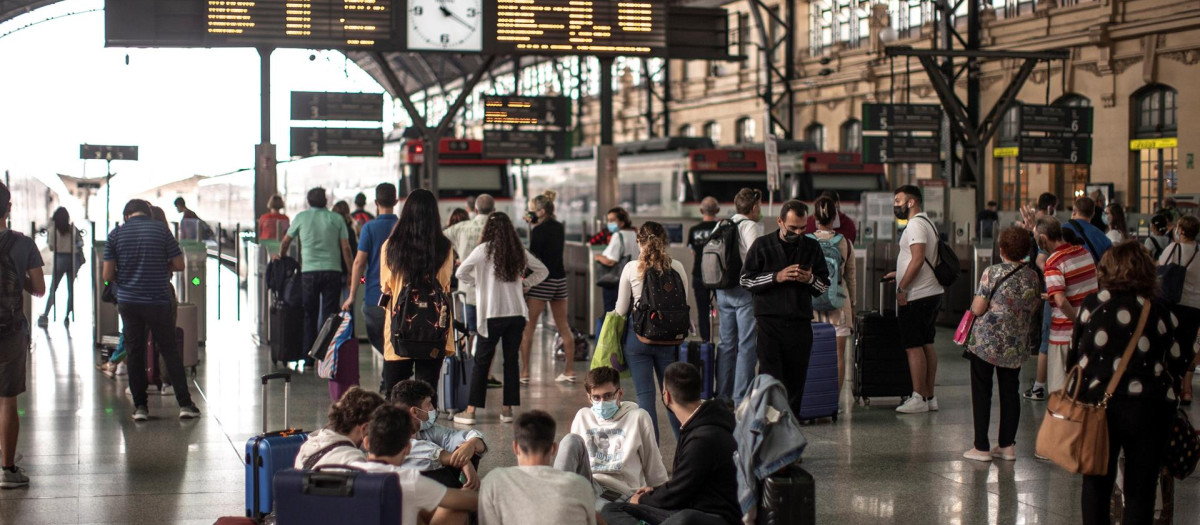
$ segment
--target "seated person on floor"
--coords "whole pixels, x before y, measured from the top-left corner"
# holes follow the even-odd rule
[[[368,454],[366,460],[354,462],[349,465],[370,472],[384,472],[393,473],[398,476],[401,492],[401,508],[400,525],[416,525],[420,524],[439,525],[467,525],[469,514],[477,510],[477,493],[473,491],[448,488],[422,475],[417,470],[401,467],[411,447],[412,425],[411,417],[406,410],[387,404],[375,409],[364,442]]]
[[[589,482],[576,474],[555,469],[551,465],[556,452],[554,419],[546,412],[534,410],[520,415],[515,422],[513,448],[518,466],[492,470],[483,481],[479,497],[480,525],[532,524],[536,523],[592,525],[597,523],[594,490]]]
[[[294,469],[310,470],[319,465],[343,465],[356,461],[365,460],[366,454],[359,448],[363,441],[370,418],[374,410],[385,403],[383,397],[375,392],[364,390],[358,387],[351,387],[342,397],[330,407],[328,417],[329,423],[324,429],[310,434],[309,439],[302,445],[294,462]]]
[[[610,525],[633,525],[644,522],[650,525],[731,525],[740,522],[741,514],[737,496],[736,470],[733,457],[738,447],[732,433],[735,428],[734,414],[721,402],[705,402],[700,399],[702,380],[699,370],[689,363],[676,362],[666,368],[663,381],[663,402],[679,419],[681,427],[674,460],[673,478],[657,489],[649,486],[638,489],[628,502],[610,502],[601,511],[602,518]]]
[[[622,402],[623,391],[620,386],[620,373],[612,367],[599,367],[587,372],[584,385],[590,407],[580,409],[575,416],[570,431],[560,442],[554,465],[557,469],[577,473],[592,481],[597,495],[608,501],[624,500],[640,487],[661,485],[667,481],[667,474],[648,412],[633,402]]]
[[[394,385],[390,398],[392,402],[407,409],[416,426],[411,450],[403,466],[421,471],[425,475],[451,488],[467,488],[478,491],[479,485],[477,470],[481,456],[488,450],[483,434],[477,430],[456,430],[435,424],[438,413],[433,404],[434,389],[424,380],[408,379]],[[460,480],[460,474],[466,478],[466,485]]]

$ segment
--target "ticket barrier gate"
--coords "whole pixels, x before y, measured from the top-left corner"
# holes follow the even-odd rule
[[[96,240],[93,244],[92,256],[90,262],[91,274],[93,286],[92,301],[94,319],[93,326],[93,340],[94,346],[101,346],[105,337],[113,338],[120,336],[119,316],[116,304],[106,302],[101,300],[105,287],[105,282],[103,278],[103,264],[106,241]]]
[[[183,252],[185,267],[183,271],[176,274],[176,289],[178,302],[195,305],[198,311],[197,341],[200,345],[204,345],[206,341],[207,283],[207,247],[203,242],[190,240],[181,240],[179,244]]]

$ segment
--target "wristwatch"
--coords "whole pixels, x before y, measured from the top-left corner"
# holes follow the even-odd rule
[[[907,290],[904,288],[898,286],[896,289],[898,294],[907,294]]]

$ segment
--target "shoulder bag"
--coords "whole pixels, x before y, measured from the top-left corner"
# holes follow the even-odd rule
[[[954,334],[953,342],[961,346],[965,346],[969,338],[974,323],[977,318],[972,312],[970,307],[967,308]],[[989,308],[993,297],[1003,283],[1010,277],[1025,267],[1024,264],[1018,263],[1017,267],[1000,278],[992,288],[987,297]]]
[[[1158,281],[1159,281],[1158,292],[1160,298],[1172,305],[1177,304],[1181,301],[1188,268],[1200,251],[1200,245],[1196,248],[1186,264],[1181,264],[1182,253],[1182,245],[1177,242],[1168,254],[1166,264],[1157,267]],[[1175,255],[1175,261],[1171,262],[1171,255]]]
[[[1036,451],[1039,456],[1044,457],[1070,472],[1088,475],[1106,475],[1109,461],[1109,439],[1106,414],[1107,403],[1115,391],[1127,367],[1134,350],[1143,333],[1151,307],[1151,301],[1146,300],[1135,330],[1127,345],[1118,368],[1110,380],[1103,399],[1097,404],[1082,403],[1077,399],[1085,387],[1083,383],[1083,368],[1077,364],[1068,372],[1063,389],[1052,393],[1047,401],[1047,412],[1037,436]]]
[[[603,265],[599,261],[595,262],[595,266],[596,276],[595,280],[597,286],[606,287],[618,287],[621,274],[626,263],[630,262],[631,258],[626,252],[622,234],[619,231],[614,234],[617,237],[620,248],[620,255],[614,265],[610,266]]]

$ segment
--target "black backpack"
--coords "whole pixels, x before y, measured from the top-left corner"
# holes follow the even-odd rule
[[[24,314],[24,292],[22,284],[22,277],[12,256],[12,250],[17,241],[21,238],[21,234],[9,230],[0,235],[0,336],[6,336],[20,331],[26,322]]]
[[[401,357],[413,359],[438,359],[445,356],[445,347],[451,325],[450,313],[451,309],[450,296],[442,288],[433,275],[406,282],[399,295],[395,296],[391,305],[391,338],[396,354]]]
[[[701,279],[705,287],[712,289],[728,289],[739,285],[741,270],[743,262],[740,253],[740,239],[738,224],[743,221],[734,221],[727,219],[719,222],[703,245],[701,253]]]
[[[268,263],[266,274],[267,289],[271,291],[278,302],[290,307],[303,307],[301,266],[298,261],[290,257],[285,256]]]
[[[960,274],[961,270],[960,262],[958,256],[951,246],[940,238],[935,225],[928,219],[924,217],[919,217],[926,221],[933,229],[937,238],[936,255],[936,263],[932,265],[926,257],[924,262],[930,266],[938,283],[944,287],[949,287],[954,283]]]
[[[678,344],[686,339],[690,326],[690,308],[686,300],[686,293],[683,280],[674,269],[669,269],[665,272],[648,268],[644,273],[640,298],[633,308],[632,317],[634,331],[640,341],[649,344]]]

